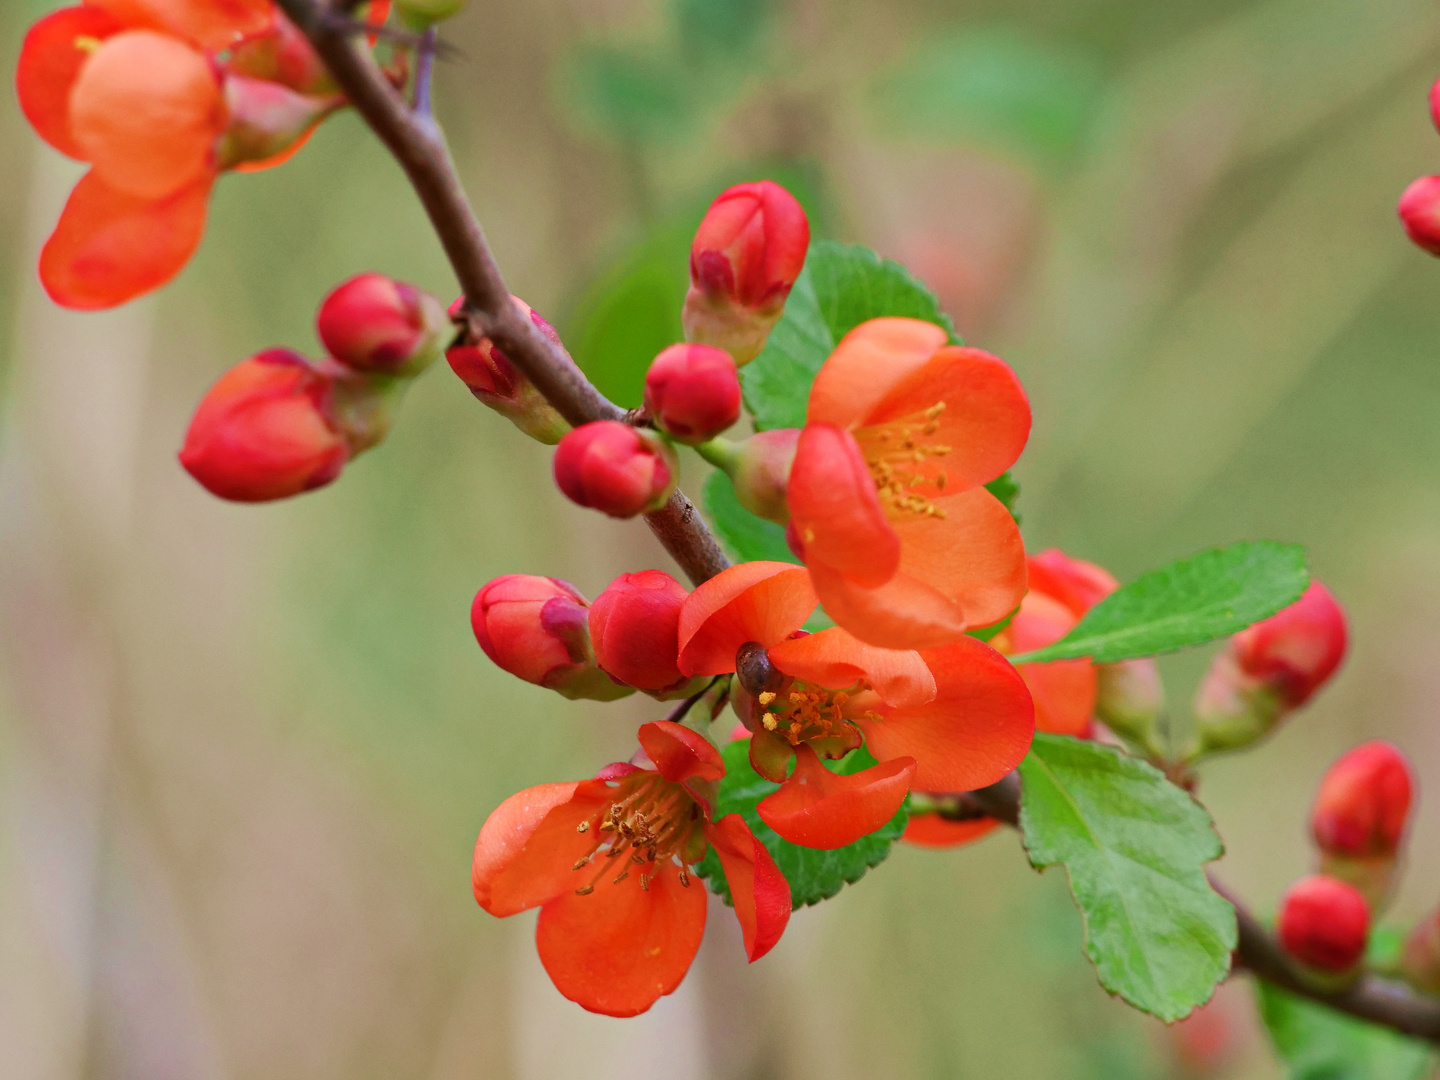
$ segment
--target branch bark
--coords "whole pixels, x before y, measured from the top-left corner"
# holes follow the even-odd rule
[[[1267,930],[1229,890],[1209,874],[1212,887],[1236,909],[1239,932],[1233,965],[1248,969],[1253,975],[1286,991],[1357,1017],[1440,1045],[1440,999],[1417,992],[1402,982],[1368,973],[1346,988],[1322,988],[1312,983]],[[1018,774],[1013,772],[996,784],[976,791],[934,797],[942,804],[938,812],[959,821],[991,815],[1013,826],[1019,826],[1020,786]]]
[[[625,420],[626,413],[600,393],[559,347],[547,340],[511,303],[510,294],[458,178],[441,131],[427,109],[417,113],[383,74],[353,23],[341,11],[312,0],[276,0],[281,8],[305,33],[352,104],[401,165],[433,225],[465,295],[474,330],[494,341],[569,423],[578,425],[597,420]],[[646,516],[648,526],[695,585],[709,579],[729,564],[690,501],[678,489],[664,508]]]

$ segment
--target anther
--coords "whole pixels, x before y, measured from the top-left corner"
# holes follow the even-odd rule
[[[581,896],[585,896],[593,893],[594,889],[593,885],[588,885],[577,888],[574,894]]]
[[[591,856],[588,855],[577,860],[572,866],[572,870],[578,871],[584,867],[589,863]]]
[[[588,831],[590,827],[590,822],[587,820],[581,822],[577,825],[576,830],[579,833],[584,833]]]

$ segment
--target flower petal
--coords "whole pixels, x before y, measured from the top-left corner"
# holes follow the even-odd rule
[[[59,305],[80,311],[111,308],[164,285],[185,266],[203,235],[212,176],[206,175],[190,186],[160,200],[146,200],[110,189],[93,171],[83,176],[72,192],[53,234],[42,251],[39,266],[40,279],[50,297]]]
[[[741,924],[748,959],[753,962],[769,952],[784,933],[792,908],[791,888],[765,846],[754,835],[741,816],[732,813],[707,826],[706,836],[720,860],[738,919]]]
[[[799,537],[806,565],[820,564],[869,588],[882,584],[893,575],[901,560],[900,539],[890,524],[858,442],[846,431],[833,425],[811,423],[804,428],[799,437],[787,487],[787,502],[795,535]]]
[[[615,791],[602,780],[539,785],[510,797],[492,813],[481,830],[472,865],[472,885],[478,903],[490,913],[502,918],[541,904],[588,882],[586,872],[573,870],[575,862],[595,847],[595,834],[577,831],[577,825],[599,813],[609,802]]]
[[[945,511],[945,518],[923,517],[894,523],[902,544],[901,568],[888,582],[876,588],[864,588],[824,567],[811,566],[812,579],[821,603],[836,622],[865,642],[889,649],[932,648],[962,637],[967,629],[993,623],[1017,608],[1026,590],[1026,571],[1023,545],[1017,525],[1002,503],[980,487],[933,501]]]
[[[898,757],[852,775],[838,775],[825,768],[809,745],[801,744],[796,750],[796,769],[780,788],[757,804],[760,818],[786,840],[802,846],[827,850],[843,847],[880,828],[896,814],[909,791],[916,767],[914,760]]]
[[[712,675],[734,672],[736,652],[741,645],[754,640],[767,647],[782,641],[802,626],[817,604],[807,571],[789,562],[747,562],[728,568],[696,588],[685,601],[679,621],[679,669],[687,675]]]
[[[996,818],[985,818],[963,821],[948,821],[936,813],[911,814],[902,838],[906,843],[929,848],[950,848],[970,843],[987,835],[1001,824]]]
[[[1093,563],[1069,557],[1058,549],[1052,548],[1027,558],[1031,591],[1048,595],[1068,607],[1078,621],[1097,603],[1119,587],[1119,582],[1107,571]]]
[[[979,349],[946,346],[892,388],[865,419],[865,427],[922,414],[943,401],[945,407],[933,418],[934,431],[927,425],[926,443],[950,447],[949,453],[915,464],[914,474],[931,478],[944,471],[947,490],[961,490],[994,480],[1014,464],[1025,447],[1031,427],[1031,413],[1027,397],[1018,377],[1003,360]]]
[[[637,874],[618,885],[599,888],[584,897],[567,891],[542,906],[535,939],[541,961],[560,994],[590,1011],[618,1017],[632,1016],[647,1011],[659,997],[673,992],[686,975],[702,940],[706,916],[706,890],[698,881],[683,887],[670,864],[650,882],[648,890],[641,888]]]
[[[131,25],[147,26],[180,35],[209,50],[221,49],[233,44],[241,38],[266,32],[276,19],[276,9],[271,0],[84,0],[88,5],[106,10]]]
[[[835,627],[802,637],[784,641],[768,649],[771,662],[786,674],[826,688],[843,689],[860,680],[867,682],[887,704],[897,706],[922,704],[934,698],[937,689],[934,678],[918,651],[876,648],[860,641],[842,628]]]
[[[1089,733],[1097,695],[1097,676],[1093,665],[1088,659],[1025,665],[1016,667],[1033,695],[1036,730],[1083,737]],[[1001,652],[1018,653],[1041,649],[1062,639],[1079,620],[1071,609],[1052,597],[1036,590],[1032,579],[1032,590],[1027,593],[1011,623],[993,643]],[[1030,559],[1032,571],[1036,561]]]
[[[22,111],[38,134],[57,150],[73,158],[83,159],[84,153],[69,131],[69,95],[76,78],[93,53],[93,44],[119,33],[126,26],[106,11],[92,7],[68,7],[54,12],[35,23],[27,33],[17,62],[16,87]]]
[[[697,732],[670,721],[657,721],[642,725],[638,732],[639,742],[660,774],[667,780],[677,783],[692,779],[707,781],[720,781],[725,775],[724,760],[713,744]]]
[[[807,412],[807,421],[831,424],[848,429],[866,423],[871,412],[898,385],[928,361],[949,339],[945,330],[934,324],[910,318],[884,317],[862,323],[845,336],[822,366],[812,385]]]
[[[1014,667],[988,645],[968,637],[947,646],[921,653],[936,677],[938,692],[934,701],[910,708],[880,707],[853,720],[865,732],[867,749],[880,761],[909,758],[917,764],[914,785],[918,790],[952,792],[971,790],[994,783],[1018,765],[1028,751],[1034,733],[1034,709],[1028,689]]]

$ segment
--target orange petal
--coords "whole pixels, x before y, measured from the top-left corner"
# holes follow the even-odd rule
[[[1119,587],[1119,583],[1110,573],[1094,563],[1071,558],[1058,549],[1052,548],[1028,558],[1030,590],[1048,595],[1066,606],[1078,621],[1097,603]]]
[[[935,813],[911,814],[902,838],[905,842],[918,846],[933,848],[950,848],[970,843],[988,834],[1001,824],[997,819],[985,818],[963,821],[949,821]]]
[[[270,29],[277,15],[272,0],[86,0],[87,5],[103,9],[129,24],[163,30],[183,37],[208,50],[218,50],[234,44],[241,38],[262,33]]]
[[[57,304],[80,311],[113,307],[164,285],[184,267],[201,240],[213,176],[206,175],[192,185],[160,200],[147,200],[117,192],[100,180],[92,170],[75,185],[55,230],[41,253],[39,268],[42,285]]]
[[[920,414],[943,401],[945,407],[933,418],[934,430],[925,436],[927,443],[951,447],[949,453],[914,465],[915,474],[932,478],[944,471],[947,489],[960,490],[992,481],[1012,466],[1024,448],[1032,425],[1029,402],[1017,376],[1003,360],[975,348],[945,347],[891,389],[864,420],[865,427]]]
[[[73,158],[83,158],[84,153],[70,133],[69,100],[72,87],[81,70],[94,52],[94,45],[120,32],[125,26],[107,12],[94,7],[70,7],[56,11],[36,22],[26,34],[17,64],[16,85],[22,111],[40,136],[59,151]]]
[[[886,761],[854,775],[837,775],[826,768],[808,745],[802,744],[796,749],[796,768],[787,781],[758,804],[759,817],[781,837],[797,845],[827,850],[843,847],[879,829],[897,813],[909,790],[917,767],[913,760],[902,758]]]
[[[761,561],[744,563],[728,568],[695,589],[684,602],[679,619],[679,669],[687,675],[713,675],[734,672],[737,649],[748,641],[756,641],[767,647],[777,644],[802,626],[818,603],[806,569],[790,563]]]
[[[827,688],[842,689],[862,680],[869,684],[887,704],[896,706],[921,704],[934,698],[937,691],[934,677],[918,652],[877,648],[863,643],[842,628],[835,627],[802,637],[784,641],[770,648],[769,655],[773,664],[786,674]]]
[[[915,785],[919,790],[959,792],[993,784],[1018,765],[1029,749],[1035,725],[1033,704],[1027,688],[1014,667],[988,645],[968,637],[948,646],[922,653],[937,681],[937,697],[927,704],[906,708],[883,706],[853,720],[865,732],[867,749],[880,761],[904,757],[916,761]]]
[[[1048,733],[1087,737],[1090,733],[1097,695],[1097,675],[1094,667],[1088,659],[1019,665],[1017,669],[1030,691],[1034,704],[1036,729]]]
[[[542,906],[536,934],[537,947],[542,964],[560,993],[588,1010],[618,1017],[632,1016],[647,1011],[659,997],[673,992],[684,978],[703,938],[706,915],[706,890],[698,881],[683,887],[671,863],[643,890],[635,873],[618,886],[600,887],[585,897],[567,891]]]
[[[227,113],[219,79],[208,57],[179,39],[150,30],[130,30],[110,37],[96,50],[77,76],[69,97],[70,130],[76,144],[109,186],[123,192],[152,199],[168,195],[213,169],[215,142],[225,129]]]
[[[895,649],[935,647],[962,637],[968,628],[989,625],[1013,611],[1025,594],[1026,574],[1023,544],[1017,525],[1001,503],[982,487],[932,500],[947,513],[944,518],[922,517],[894,523],[903,544],[900,571],[878,588],[864,588],[824,567],[810,566],[817,596],[835,622],[869,644]]]
[[[592,781],[539,785],[509,798],[490,815],[481,831],[472,865],[472,885],[478,903],[492,914],[502,918],[539,905],[589,882],[594,871],[573,870],[575,862],[595,847],[594,831],[578,832],[576,826],[601,812],[615,792],[603,781]]]
[[[1037,590],[1032,580],[1030,591],[1026,594],[1012,620],[1002,633],[1006,645],[1002,647],[997,642],[995,647],[1008,654],[1015,654],[1041,649],[1062,639],[1079,621],[1077,616],[1061,602]]]
[[[774,862],[768,850],[754,835],[741,816],[732,813],[706,826],[706,836],[720,859],[737,917],[741,924],[747,955],[751,963],[766,954],[780,940],[793,908],[789,884]]]
[[[829,424],[808,424],[800,434],[788,481],[787,496],[792,528],[801,541],[806,565],[820,564],[870,588],[883,583],[893,575],[900,561],[900,542],[887,517],[859,445],[849,432]]]
[[[642,725],[638,732],[638,740],[660,774],[667,780],[677,783],[692,779],[707,781],[720,781],[725,775],[724,760],[713,744],[697,732],[670,721],[658,721]]]
[[[845,336],[822,366],[811,388],[807,416],[808,421],[831,424],[848,429],[860,426],[893,389],[928,361],[949,340],[946,331],[931,323],[909,318],[884,317],[862,323]]]

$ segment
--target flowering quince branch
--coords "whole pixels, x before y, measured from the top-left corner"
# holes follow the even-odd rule
[[[623,420],[625,413],[596,390],[561,349],[517,311],[454,169],[442,135],[425,108],[417,113],[386,78],[357,33],[334,25],[325,17],[329,10],[312,0],[278,0],[279,6],[303,30],[351,102],[403,167],[433,224],[465,294],[465,310],[475,339],[487,338],[496,343],[566,421],[575,426],[598,420]],[[646,515],[647,524],[696,585],[719,572],[729,563],[688,499],[675,490],[662,507]]]

